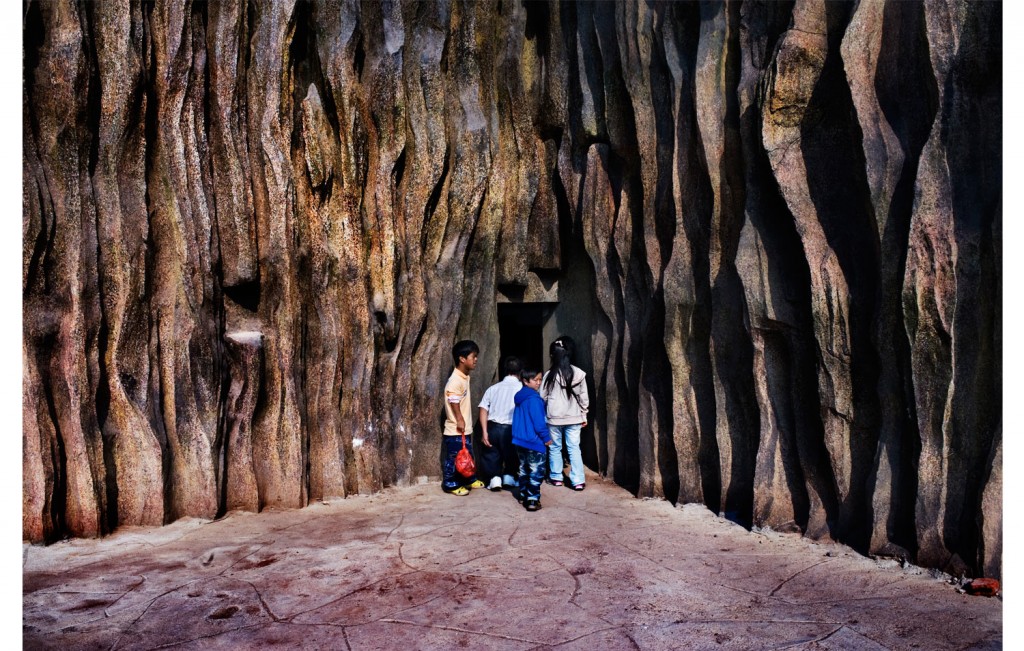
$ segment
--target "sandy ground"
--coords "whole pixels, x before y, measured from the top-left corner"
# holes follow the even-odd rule
[[[592,651],[608,649],[1002,649],[1002,604],[1000,599],[962,595],[941,576],[919,568],[865,558],[842,545],[815,544],[792,534],[749,532],[695,505],[678,508],[659,500],[637,500],[616,485],[589,475],[585,492],[543,486],[541,511],[529,514],[506,492],[475,491],[466,497],[445,496],[437,483],[388,490],[378,495],[318,503],[301,510],[231,514],[217,521],[185,520],[158,529],[125,529],[103,540],[71,540],[46,547],[23,545],[23,631],[25,648],[86,649],[545,649]]]

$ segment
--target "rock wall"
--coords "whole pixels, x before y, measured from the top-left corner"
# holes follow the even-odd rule
[[[999,575],[1001,562],[1001,4],[958,0],[827,2],[381,2],[272,0],[189,2],[31,0],[24,6],[23,357],[24,538],[34,541],[104,534],[121,525],[157,525],[185,516],[214,517],[228,510],[290,507],[438,476],[439,398],[456,338],[472,337],[483,347],[474,396],[494,377],[499,355],[497,296],[527,301],[536,287],[558,287],[557,324],[579,341],[595,404],[585,442],[588,465],[639,495],[703,504],[744,524],[797,531],[956,572]]]

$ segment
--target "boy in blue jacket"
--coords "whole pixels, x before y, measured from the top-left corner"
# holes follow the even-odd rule
[[[551,445],[552,441],[546,421],[545,403],[538,392],[542,379],[542,372],[534,368],[525,368],[520,377],[524,387],[515,394],[512,428],[512,441],[515,446],[519,459],[518,486],[518,497],[528,512],[540,510],[540,487],[545,473],[546,447]]]

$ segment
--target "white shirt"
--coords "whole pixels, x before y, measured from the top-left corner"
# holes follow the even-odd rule
[[[488,420],[501,424],[511,425],[514,408],[514,397],[523,386],[519,379],[512,375],[508,375],[500,382],[489,387],[484,394],[479,407],[488,410]]]

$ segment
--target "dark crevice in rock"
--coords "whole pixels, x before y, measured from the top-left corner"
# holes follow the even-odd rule
[[[147,99],[144,119],[145,147],[143,178],[147,179],[144,200],[146,206],[149,236],[146,242],[146,276],[145,295],[153,299],[158,288],[161,270],[157,268],[158,251],[157,230],[154,220],[159,208],[157,204],[165,188],[152,185],[150,180],[161,177],[155,170],[158,164],[160,134],[158,96],[156,78],[156,46],[153,33],[153,22],[162,18],[154,15],[156,8],[151,4],[142,7],[142,27],[141,72],[144,82]],[[162,522],[167,525],[174,509],[173,497],[171,455],[166,424],[165,406],[163,396],[167,390],[161,377],[160,362],[163,355],[173,355],[172,351],[163,351],[160,342],[160,312],[151,299],[144,303],[150,308],[148,318],[149,395],[146,401],[146,416],[160,446],[160,457],[162,496]],[[127,432],[113,432],[114,438],[127,436]]]
[[[555,206],[557,213],[559,244],[559,258],[564,261],[572,259],[570,249],[585,251],[582,222],[578,211],[573,211],[570,205],[568,196],[558,169],[557,160],[550,171],[551,189],[555,199]],[[587,264],[593,269],[593,262],[589,257],[584,255]],[[557,138],[555,150],[557,151],[561,145],[560,138]]]
[[[103,475],[95,480],[97,486],[103,489],[103,498],[98,515],[99,523],[99,534],[104,535],[116,530],[118,523],[118,503],[119,493],[115,463],[115,457],[113,449],[108,438],[100,429],[100,457],[103,462]]]
[[[751,46],[748,50],[752,65],[762,71],[769,69],[771,60],[775,55],[782,36],[793,23],[793,10],[797,0],[780,0],[773,2],[764,2],[742,3],[740,10],[744,17],[744,27],[750,34]]]
[[[568,73],[567,84],[567,103],[576,106],[581,106],[581,89],[577,72],[579,68],[579,58],[577,52],[578,43],[577,4],[565,2],[558,5],[560,20],[563,29],[561,37],[566,59],[566,65]],[[568,112],[567,136],[575,146],[572,151],[574,169],[580,170],[579,160],[581,156],[585,161],[586,149],[582,148],[582,130],[580,111],[573,110]]]
[[[356,29],[355,38],[355,44],[353,60],[353,69],[358,80],[362,82],[362,76],[365,64],[366,54],[363,43],[363,32],[361,26]],[[444,58],[442,58],[442,67],[444,64]]]
[[[99,429],[102,431],[106,423],[110,405],[110,393],[109,384],[110,380],[107,369],[107,364],[103,361],[107,358],[109,335],[109,322],[105,315],[100,322],[97,339],[98,355],[101,362],[99,366],[99,374],[95,399],[95,415]],[[103,298],[101,292],[101,303]]]
[[[407,148],[405,146],[395,161],[392,171],[393,187],[397,189],[401,187],[404,176],[406,164],[406,154]]]
[[[608,415],[607,405],[603,402],[594,406],[591,417],[594,440],[594,452],[596,459],[584,457],[585,461],[590,468],[594,468],[604,476],[609,476],[611,462],[609,440],[609,433],[611,426]],[[609,396],[608,384],[607,363],[604,369],[595,369],[595,394]],[[610,319],[602,313],[596,318],[596,327],[605,340],[611,340],[613,327]]]
[[[88,171],[89,177],[95,177],[99,153],[99,133],[101,102],[101,88],[94,37],[92,30],[91,10],[93,6],[87,3],[81,7],[80,19],[83,36],[82,45],[87,68],[87,98],[84,105],[85,113],[81,122],[87,135],[88,147]]]
[[[119,495],[114,446],[106,427],[111,397],[109,368],[107,361],[110,338],[110,316],[105,308],[101,307],[97,342],[99,366],[95,398],[95,413],[98,429],[101,434],[102,456],[104,467],[104,475],[102,479],[106,494],[105,512],[100,514],[101,528],[104,532],[114,530],[118,523],[118,499]],[[104,283],[100,282],[98,290],[100,306],[108,305],[105,295]],[[97,262],[100,266],[104,265],[102,249],[97,245]]]
[[[968,6],[964,30],[947,79],[942,110],[949,120],[942,125],[941,138],[946,150],[952,191],[953,231],[956,241],[956,298],[952,335],[953,369],[952,422],[948,428],[949,453],[945,481],[948,488],[945,498],[944,545],[966,561],[973,560],[980,536],[975,517],[984,487],[980,480],[989,472],[988,461],[1001,419],[1002,401],[999,392],[999,367],[996,331],[1000,297],[994,290],[999,277],[993,232],[995,223],[1001,219],[1002,165],[1002,78],[1001,51],[1002,17],[998,6]]]
[[[302,127],[304,100],[314,91],[322,114],[330,126],[328,135],[331,140],[337,139],[340,129],[339,117],[330,80],[325,73],[317,40],[318,26],[317,22],[316,5],[308,0],[301,0],[296,4],[292,19],[294,30],[289,47],[289,56],[292,67],[293,87],[292,105],[293,109],[293,122],[296,126],[292,134],[291,150],[293,158],[299,155],[300,141],[304,134]],[[318,198],[325,203],[329,200],[334,190],[334,174],[332,170],[332,152],[318,152],[324,157],[327,168],[326,177],[316,191]]]
[[[797,335],[790,329],[779,323],[779,329],[765,328],[760,333],[763,338],[765,365],[767,372],[766,381],[769,391],[769,401],[778,420],[782,466],[786,487],[791,500],[795,524],[803,531],[807,531],[811,505],[809,500],[807,479],[802,469],[799,436],[800,430],[798,407],[800,403],[796,402],[800,397],[796,388],[795,370],[792,363],[796,356],[793,349],[793,341]]]
[[[756,460],[759,443],[760,422],[755,396],[753,348],[749,330],[750,325],[743,294],[743,287],[736,268],[740,233],[744,223],[745,192],[738,97],[735,90],[740,84],[741,64],[740,34],[741,22],[739,5],[728,5],[726,18],[729,29],[722,62],[725,78],[723,154],[719,163],[720,222],[717,235],[720,248],[720,263],[711,293],[713,351],[715,367],[725,400],[719,409],[724,409],[728,424],[732,459],[729,486],[725,487],[724,510],[735,514],[735,520],[749,528],[753,523]]]
[[[669,70],[663,43],[659,38],[652,43],[651,59],[648,68],[656,141],[655,162],[657,177],[653,191],[653,220],[654,234],[660,260],[656,268],[649,269],[655,289],[650,301],[644,356],[643,384],[654,403],[655,416],[652,423],[657,441],[657,457],[663,492],[666,498],[674,503],[678,500],[680,487],[679,460],[674,437],[669,434],[673,431],[672,393],[664,381],[664,377],[671,377],[671,364],[664,346],[665,318],[666,306],[662,279],[671,257],[676,232],[678,213],[673,200],[673,171],[675,155],[675,117],[672,112],[673,102],[668,100],[678,93]],[[655,20],[663,25],[676,16],[666,7],[664,13],[660,13]],[[664,27],[656,26],[659,33]]]
[[[878,267],[879,261],[878,242],[866,176],[861,135],[837,43],[849,19],[850,6],[831,2],[828,9],[829,22],[839,26],[830,28],[830,46],[821,75],[808,104],[807,113],[817,117],[801,126],[801,149],[806,162],[809,192],[828,244],[837,257],[848,292],[848,315],[836,314],[832,317],[838,322],[847,321],[849,350],[834,351],[844,364],[849,364],[849,386],[837,385],[835,391],[850,393],[852,412],[840,414],[850,422],[848,449],[851,460],[848,495],[844,498],[836,534],[860,551],[866,551],[871,531],[869,501],[866,490],[872,471],[878,441],[879,413],[878,396],[875,389],[878,383],[880,361],[872,340],[879,286]],[[841,292],[841,287],[836,284],[834,291]]]
[[[210,193],[210,236],[212,287],[213,291],[210,304],[211,312],[211,336],[215,358],[213,368],[218,377],[214,383],[217,400],[217,411],[214,435],[211,445],[217,506],[213,518],[223,517],[227,510],[227,439],[231,382],[230,360],[224,344],[228,326],[227,303],[224,268],[224,252],[222,248],[220,218],[216,193],[211,187]],[[203,79],[204,97],[209,98],[212,93],[210,66],[207,66]],[[204,124],[208,130],[212,122],[211,101],[203,102]],[[208,26],[208,5],[203,5],[204,34]],[[207,158],[207,163],[211,168],[214,164],[212,155]],[[214,177],[210,169],[210,178]]]
[[[595,130],[588,134],[588,138],[609,138],[608,176],[616,202],[617,220],[628,220],[627,224],[616,223],[615,245],[608,248],[618,253],[613,262],[622,269],[617,275],[622,285],[616,288],[616,299],[623,302],[618,310],[624,334],[620,340],[619,359],[634,361],[623,365],[621,380],[616,382],[620,392],[620,408],[616,425],[617,444],[620,449],[616,456],[624,463],[635,463],[636,467],[620,475],[618,459],[616,463],[616,479],[623,477],[622,484],[637,494],[649,495],[654,491],[656,466],[652,465],[649,452],[657,449],[659,417],[652,404],[644,401],[644,351],[650,339],[660,337],[661,332],[653,332],[652,318],[657,308],[653,301],[654,288],[649,255],[645,234],[647,224],[644,201],[645,190],[637,131],[636,115],[620,53],[628,44],[619,41],[615,23],[618,6],[606,3],[581,8],[582,27],[592,20],[600,57],[585,57],[583,64],[593,96],[589,98],[594,108]],[[619,233],[629,230],[628,244],[619,242]],[[584,44],[589,34],[585,28],[579,33]],[[611,124],[617,125],[618,131],[609,130]],[[652,358],[646,364],[657,364]]]
[[[929,56],[924,4],[893,2],[885,4],[882,40],[874,86],[880,107],[889,125],[899,139],[908,159],[905,165],[913,164],[916,170],[917,159],[930,133],[938,107],[938,91]]]
[[[937,111],[938,93],[929,55],[923,4],[891,3],[885,6],[881,48],[874,86],[882,112],[899,140],[904,156],[903,166],[888,206],[880,241],[880,301],[876,345],[879,351],[888,351],[888,362],[882,365],[879,392],[883,422],[881,443],[885,446],[889,427],[893,429],[892,443],[885,448],[888,464],[896,474],[890,494],[890,511],[886,527],[891,541],[916,554],[915,497],[917,490],[917,458],[920,446],[913,387],[910,348],[903,322],[899,319],[916,180],[921,152],[929,135]]]
[[[56,232],[56,223],[51,219],[47,224],[46,215],[46,198],[43,192],[43,188],[36,183],[32,183],[38,198],[40,227],[36,232],[32,245],[32,253],[24,282],[22,296],[23,303],[29,297],[40,281],[44,289],[43,294],[47,293],[45,289],[51,276],[45,273],[42,268],[48,257],[47,252],[52,250],[53,242]],[[24,147],[30,146],[26,142]]]
[[[615,482],[635,494],[639,488],[639,451],[635,420],[631,419],[625,390],[626,386],[624,337],[620,335],[614,339],[615,345],[608,353],[607,399],[616,402],[615,420],[608,419],[608,431],[614,432],[614,450],[606,450],[612,467],[611,473]],[[613,313],[605,315],[619,323],[625,312],[623,278],[626,272],[616,246],[609,245],[604,259],[593,259],[595,273],[608,279],[612,291]],[[621,190],[615,186],[615,180],[621,178],[621,163],[609,151],[607,145],[596,145],[610,185],[616,215],[620,212],[618,207],[621,199]],[[598,170],[587,170],[587,174],[598,174]]]
[[[174,481],[174,469],[171,458],[172,452],[167,437],[175,432],[168,432],[165,423],[168,415],[164,403],[159,398],[169,390],[164,384],[158,367],[161,359],[164,355],[172,355],[172,351],[165,351],[161,344],[162,338],[159,331],[161,325],[161,321],[158,314],[153,323],[153,357],[155,361],[152,381],[157,398],[152,401],[152,425],[160,440],[163,496],[163,524],[167,524],[172,520],[172,516],[175,512],[175,493],[178,488]]]
[[[309,32],[309,56],[311,65],[315,66],[316,71],[313,77],[317,82],[317,86],[321,91],[321,99],[325,116],[330,124],[334,134],[341,134],[341,119],[336,101],[336,90],[332,85],[332,79],[323,68],[325,63],[323,56],[332,51],[330,47],[339,47],[340,44],[330,43],[327,48],[319,41],[324,35],[318,21],[326,19],[318,13],[318,6],[315,2],[311,13],[307,18],[308,22],[306,28]]]
[[[541,57],[545,57],[549,50],[549,28],[550,20],[549,16],[550,6],[546,0],[522,0],[522,4],[526,12],[525,36],[526,40],[536,40],[538,53]]]
[[[678,90],[680,107],[677,141],[682,149],[682,168],[678,172],[682,184],[681,205],[677,208],[679,225],[686,235],[685,244],[689,250],[687,254],[672,252],[690,260],[690,267],[686,271],[692,279],[692,296],[687,297],[688,303],[677,308],[688,317],[677,320],[689,330],[678,334],[685,342],[684,352],[690,368],[690,381],[696,406],[696,422],[680,426],[696,427],[698,431],[698,451],[697,460],[704,503],[718,513],[723,493],[719,443],[716,437],[716,406],[712,362],[710,350],[712,309],[708,302],[711,290],[710,261],[708,246],[713,198],[703,140],[697,125],[696,71],[700,33],[700,7],[691,3],[675,6],[681,14],[676,22],[676,38],[682,49],[682,83]]]
[[[679,470],[679,461],[674,439],[670,434],[673,428],[671,388],[664,378],[671,377],[671,366],[660,335],[665,331],[665,308],[663,290],[658,290],[652,300],[651,317],[648,323],[648,334],[645,338],[645,360],[641,381],[651,398],[653,406],[643,405],[641,409],[648,412],[654,411],[653,417],[648,416],[651,422],[651,428],[656,434],[655,446],[657,450],[658,468],[661,475],[661,489],[665,498],[674,504],[678,501],[680,483]],[[642,413],[640,418],[642,427],[644,418]]]
[[[480,215],[488,199],[486,189],[483,194],[472,208],[472,224],[463,251],[463,258],[460,265],[464,269],[468,268],[467,264],[470,256],[473,250],[473,245],[478,233],[478,229],[480,225]]]
[[[767,332],[779,330],[778,344],[771,345],[772,337],[766,337],[764,346],[768,376],[768,400],[783,425],[781,432],[784,469],[791,465],[801,471],[786,473],[797,524],[805,533],[817,537],[827,534],[827,529],[818,528],[834,520],[837,507],[834,478],[824,444],[816,382],[817,366],[811,305],[811,278],[807,260],[793,218],[782,196],[765,151],[760,145],[762,139],[759,106],[751,106],[740,120],[744,130],[745,158],[748,171],[747,214],[763,243],[767,259],[769,278],[778,278],[767,288],[773,304],[787,307],[789,311],[783,314],[788,320],[772,327]],[[794,489],[799,474],[804,482]],[[759,92],[758,102],[765,101]]]
[[[668,100],[678,91],[673,86],[662,41],[658,39],[652,43],[652,54],[648,72],[650,76],[652,106],[655,127],[657,180],[654,189],[654,227],[661,260],[660,268],[651,270],[656,283],[659,283],[670,258],[677,226],[676,215],[672,201],[673,179],[672,171],[675,151],[675,125],[672,113],[672,102]],[[660,21],[665,21],[666,17],[662,16]]]
[[[36,77],[37,68],[40,62],[40,51],[46,40],[45,24],[42,15],[40,6],[43,0],[24,0],[23,5],[24,16],[23,29],[23,85],[27,106],[34,106]],[[24,118],[32,120],[31,112]]]
[[[577,5],[577,17],[576,34],[579,48],[582,52],[582,58],[571,72],[579,85],[581,112],[587,112],[582,118],[593,123],[587,124],[581,120],[576,140],[582,144],[593,138],[603,141],[610,139],[606,118],[629,102],[629,96],[623,87],[620,76],[614,72],[618,62],[618,49],[614,21],[616,5],[609,3],[582,3]],[[586,80],[586,89],[581,83]]]
[[[375,332],[378,338],[378,347],[383,349],[385,353],[392,353],[396,348],[399,338],[397,331],[393,336],[387,336],[387,315],[382,311],[374,311],[375,324]]]
[[[645,305],[641,304],[639,298],[631,292],[640,281],[636,266],[631,264],[627,269],[622,312],[627,329],[631,330],[631,336],[624,337],[620,356],[624,361],[631,360],[633,364],[624,365],[620,387],[620,408],[618,426],[616,432],[619,439],[619,444],[635,455],[635,471],[637,484],[633,492],[640,496],[648,496],[654,487],[644,484],[654,478],[654,469],[641,465],[650,444],[655,440],[649,404],[643,404],[645,420],[642,424],[638,417],[641,409],[640,388],[643,366],[641,355],[644,347]]]
[[[301,106],[310,91],[311,86],[315,86],[322,101],[331,94],[321,91],[324,81],[324,77],[319,60],[315,37],[315,28],[310,25],[314,20],[312,3],[306,0],[297,0],[290,20],[289,29],[291,37],[288,47],[288,62],[291,67],[288,73],[291,78],[291,104],[293,111],[292,117],[293,125],[302,125]],[[291,134],[292,156],[298,147],[303,131],[296,127]]]
[[[39,127],[36,112],[30,109],[35,105],[36,72],[40,62],[40,51],[46,39],[45,27],[40,7],[40,0],[25,2],[25,14],[23,35],[23,91],[24,95],[23,130],[23,140],[31,138],[38,142]],[[49,286],[53,276],[52,262],[48,253],[53,247],[53,242],[56,232],[56,225],[52,219],[47,220],[47,214],[52,214],[52,209],[48,209],[47,188],[40,172],[32,168],[32,176],[36,178],[36,191],[38,195],[39,207],[40,228],[35,238],[33,250],[23,288],[23,301],[27,298],[30,292],[37,282],[37,278],[42,274],[43,294],[49,294]],[[24,141],[21,146],[26,150],[31,147],[35,150],[35,145]]]
[[[299,395],[309,396],[311,391],[316,390],[307,383],[308,374],[305,361],[311,359],[310,320],[315,317],[311,312],[315,311],[307,305],[302,305],[299,313],[300,325],[298,334],[299,362],[295,367],[295,381]],[[300,422],[307,425],[302,429],[301,440],[301,458],[300,462],[303,491],[305,495],[309,495],[311,490],[311,467],[310,446],[311,434],[308,430],[312,425],[307,400],[299,400],[297,405],[299,413]],[[306,255],[296,261],[298,274],[301,278],[308,279],[312,274],[308,267],[309,259]]]
[[[202,125],[197,130],[207,143],[201,161],[203,169],[205,197],[209,202],[209,213],[211,221],[211,239],[210,244],[212,264],[219,262],[219,245],[214,243],[219,237],[216,221],[216,203],[217,199],[213,179],[212,147],[210,143],[210,133],[213,120],[211,111],[212,103],[211,69],[213,65],[208,52],[209,6],[205,3],[198,3],[192,6],[192,23],[197,26],[192,35],[193,65],[198,65],[198,61],[202,61],[202,71],[200,79],[190,81],[198,89],[194,91],[198,105],[198,111],[202,118]],[[214,285],[222,282],[224,275],[214,273]]]
[[[223,291],[225,296],[239,306],[255,314],[258,313],[261,299],[261,284],[259,280],[255,280],[242,282],[232,286],[224,286]]]
[[[450,146],[445,149],[444,159],[440,175],[431,191],[424,208],[424,217],[423,222],[425,226],[421,235],[420,250],[425,252],[429,249],[427,243],[429,234],[429,230],[426,226],[430,224],[433,218],[442,194],[448,176],[451,151]]]
[[[742,286],[734,275],[722,273],[712,292],[712,298],[720,308],[715,312],[712,322],[714,360],[722,387],[724,402],[719,408],[725,410],[725,419],[728,424],[731,452],[731,480],[728,486],[723,486],[725,493],[722,503],[726,512],[735,514],[735,521],[748,527],[752,525],[754,499],[756,458],[759,442],[757,434],[760,426],[754,394],[753,367],[753,350],[745,326],[746,321],[742,300]]]
[[[40,443],[49,443],[49,449],[44,452],[49,458],[49,477],[50,489],[46,496],[47,503],[45,513],[49,514],[49,520],[44,523],[45,542],[53,542],[66,536],[68,532],[65,518],[67,503],[67,480],[66,453],[56,399],[53,393],[53,360],[58,359],[55,349],[59,346],[57,333],[43,338],[39,341],[37,352],[37,364],[43,397],[52,430],[52,439]]]
[[[420,322],[420,326],[413,341],[412,350],[412,355],[415,355],[419,351],[422,344],[424,336],[427,331],[428,324],[426,319],[422,319]]]
[[[146,295],[153,297],[159,291],[162,268],[158,270],[159,226],[156,220],[159,212],[166,209],[160,206],[166,187],[152,181],[160,178],[158,156],[166,156],[166,151],[161,155],[160,105],[157,87],[157,45],[154,35],[154,21],[162,18],[154,15],[156,7],[149,5],[142,7],[142,70],[146,91],[145,116],[145,201],[150,237],[146,242]],[[150,316],[149,340],[150,354],[150,398],[146,403],[148,420],[160,444],[161,478],[160,483],[163,487],[163,524],[170,522],[174,509],[174,485],[168,436],[174,436],[175,432],[168,432],[163,396],[173,389],[165,385],[160,366],[161,360],[174,355],[173,351],[162,349],[160,327],[168,321],[163,319],[159,307],[153,306]],[[172,408],[177,405],[178,396],[176,395]],[[118,432],[116,436],[126,436],[125,432]]]
[[[235,99],[239,102],[240,118],[240,124],[248,125],[248,98],[245,90],[248,77],[252,72],[254,52],[254,38],[259,25],[259,16],[257,2],[246,0],[244,8],[236,37],[238,44],[240,64],[238,85],[236,86],[237,94]]]
[[[591,101],[593,105],[596,128],[593,133],[582,134],[584,140],[592,138],[602,141],[607,140],[614,155],[622,159],[625,172],[619,175],[609,175],[613,180],[613,186],[621,187],[627,183],[636,183],[632,196],[638,207],[629,213],[640,220],[636,228],[642,227],[642,185],[637,127],[632,95],[627,79],[637,76],[622,60],[622,49],[629,47],[628,43],[620,42],[616,23],[621,6],[610,3],[597,3],[588,9],[591,15],[581,12],[581,16],[588,19],[582,25],[591,26],[591,31],[581,31],[581,46],[584,53],[583,64],[592,94]],[[648,98],[636,98],[643,102]],[[587,56],[591,52],[598,56]]]
[[[231,377],[229,367],[230,361],[225,359],[219,393],[219,403],[220,407],[218,413],[215,438],[212,444],[217,506],[213,519],[221,519],[227,512],[228,494],[228,458],[229,446],[228,435],[230,414],[233,408],[231,389]],[[224,338],[225,333],[221,331],[220,338]],[[225,320],[221,319],[222,325]]]

